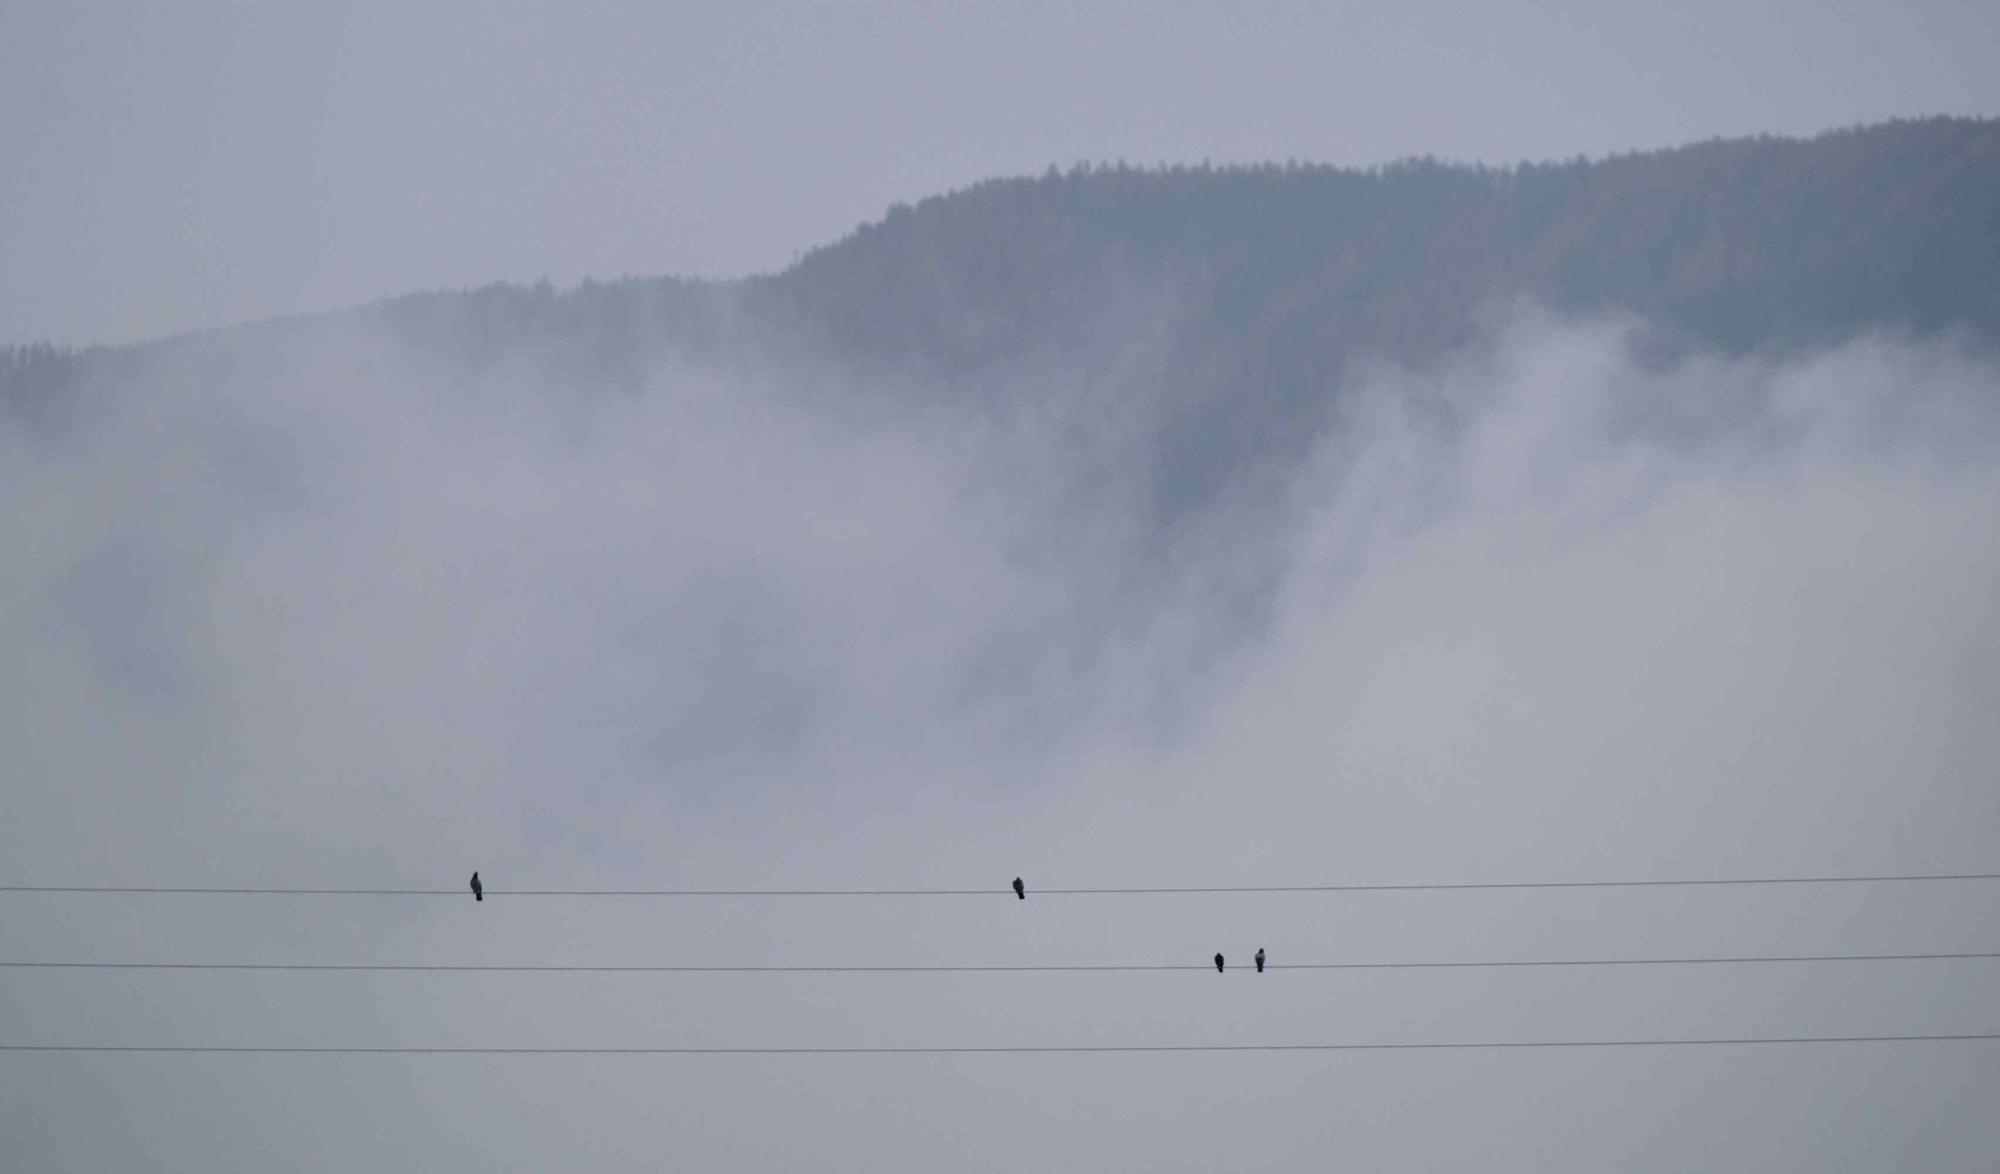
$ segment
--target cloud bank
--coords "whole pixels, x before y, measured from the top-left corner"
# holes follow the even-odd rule
[[[492,887],[991,886],[1529,880],[1990,870],[2000,668],[2000,407],[1992,358],[1950,342],[1871,337],[1812,354],[1644,363],[1639,322],[1562,320],[1523,308],[1440,367],[1356,372],[1310,457],[1158,533],[1150,447],[1171,407],[1147,402],[1145,346],[1085,397],[1045,369],[984,409],[933,396],[920,413],[862,410],[852,371],[756,376],[666,363],[619,391],[534,365],[446,380],[350,319],[172,352],[117,379],[56,433],[0,426],[0,657],[0,743],[10,747],[0,851],[15,882],[449,887],[477,866]],[[17,1057],[0,1120],[51,1166],[142,1160],[379,1162],[747,1166],[786,1164],[1323,1168],[1329,1157],[1403,1168],[1698,1165],[1723,1148],[1746,1165],[1920,1157],[1927,1168],[1979,1168],[1983,1112],[1948,1089],[1991,1085],[1985,1052],[1632,1055],[503,1063]],[[1256,986],[1175,975],[672,979],[10,974],[0,1004],[15,1042],[690,1044],[1186,1043],[1994,1030],[1994,969],[1959,967],[1268,977]],[[2000,921],[1976,888],[1427,897],[550,906],[12,899],[0,940],[10,958],[673,963],[1178,962],[1267,947],[1279,961],[1987,948]]]

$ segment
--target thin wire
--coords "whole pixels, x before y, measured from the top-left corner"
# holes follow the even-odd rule
[[[957,973],[1195,971],[1212,971],[1214,964],[878,965],[575,965],[544,964],[235,963],[46,961],[0,961],[0,969],[128,970],[145,971],[261,971],[495,973]],[[1302,963],[1271,963],[1268,970],[1340,971],[1490,968],[1528,968],[1981,960],[2000,959],[2000,952],[1952,952],[1940,953],[1740,956],[1640,958]],[[1238,965],[1235,973],[1256,973],[1251,965]]]
[[[1028,890],[1032,897],[1070,896],[1389,892],[1794,885],[2000,881],[2000,873],[1950,874],[1569,881],[1342,884],[1313,885],[1047,888]],[[545,897],[1004,897],[1013,895],[1011,888],[945,889],[486,889],[486,896]],[[290,896],[446,896],[463,899],[469,889],[325,888],[258,887],[0,885],[0,893],[54,894],[267,895]]]
[[[1806,1045],[2000,1041],[2000,1033],[1961,1033],[1859,1036],[1753,1037],[1682,1039],[1636,1039],[1275,1044],[925,1046],[785,1047],[386,1047],[143,1045],[44,1045],[0,1044],[0,1053],[96,1053],[330,1055],[630,1056],[933,1055],[1401,1051]]]

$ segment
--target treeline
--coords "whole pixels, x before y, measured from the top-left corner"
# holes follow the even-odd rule
[[[1032,178],[997,180],[904,206],[773,275],[732,282],[629,280],[559,292],[546,285],[412,295],[373,304],[344,317],[384,328],[411,354],[455,372],[526,363],[561,375],[560,383],[635,384],[662,354],[729,366],[831,363],[909,377],[893,383],[969,398],[1000,391],[1024,361],[1090,371],[1165,317],[1172,321],[1163,378],[1205,453],[1260,447],[1311,429],[1356,361],[1426,362],[1476,336],[1485,309],[1524,297],[1565,312],[1632,314],[1646,322],[1660,361],[1695,347],[1733,352],[1822,345],[1866,331],[1959,332],[1979,345],[2000,335],[2000,121],[1940,118],[1841,131],[1806,140],[1746,138],[1588,161],[1492,168],[1420,160],[1363,170],[1292,164],[1248,167],[1081,166]],[[32,346],[0,352],[0,405],[38,410],[122,349],[83,355]],[[270,325],[196,336],[207,349],[280,329]]]
[[[1411,360],[1463,340],[1477,309],[1499,297],[1530,296],[1563,311],[1627,311],[1706,345],[1736,350],[1820,342],[1870,328],[2000,330],[2000,121],[1937,118],[1834,133],[1803,142],[1771,138],[1722,141],[1604,160],[1494,169],[1418,161],[1365,171],[1318,167],[1078,168],[1033,179],[995,181],[902,208],[758,286],[765,298],[837,343],[879,353],[941,348],[960,361],[1049,332],[1071,312],[1064,299],[1108,261],[1203,281],[1204,319],[1219,336],[1247,332],[1313,351],[1329,366],[1361,350]]]

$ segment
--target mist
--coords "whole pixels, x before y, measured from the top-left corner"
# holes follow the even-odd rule
[[[0,847],[13,875],[47,884],[452,887],[477,867],[490,887],[986,887],[996,898],[822,903],[12,898],[0,934],[8,957],[49,959],[854,964],[1244,961],[1261,944],[1279,961],[1986,949],[2000,920],[1976,886],[1036,900],[1037,887],[1522,881],[1989,871],[2000,671],[2000,421],[1993,356],[1964,340],[1879,333],[1812,350],[1649,359],[1644,321],[1505,306],[1440,362],[1358,367],[1323,434],[1192,512],[1161,512],[1158,443],[1180,406],[1147,397],[1176,325],[1173,297],[1122,301],[1119,359],[1081,396],[1056,355],[1018,366],[1005,393],[973,403],[919,387],[888,411],[870,374],[834,358],[757,369],[666,358],[615,384],[548,358],[444,376],[359,315],[239,332],[108,369],[55,427],[0,421],[0,550],[0,743],[10,748]],[[97,1165],[558,1165],[881,1165],[1324,1168],[1329,1158],[1408,1169],[1735,1165],[1984,1168],[1984,1098],[1990,1061],[1968,1050],[1643,1054],[596,1060],[14,1056],[0,1117],[28,1169],[87,1145]],[[798,1046],[1397,1041],[1993,1030],[2000,969],[1981,962],[1890,967],[1236,975],[676,976],[8,974],[0,1000],[14,1042]]]

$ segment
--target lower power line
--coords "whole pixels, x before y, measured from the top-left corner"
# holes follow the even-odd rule
[[[0,1044],[0,1052],[15,1053],[496,1056],[794,1056],[1067,1054],[1335,1052],[1758,1046],[1972,1042],[2000,1041],[2000,1033],[1833,1036],[1603,1039],[1591,1040],[1264,1044],[933,1046],[779,1047],[382,1047],[149,1045],[54,1045]]]

